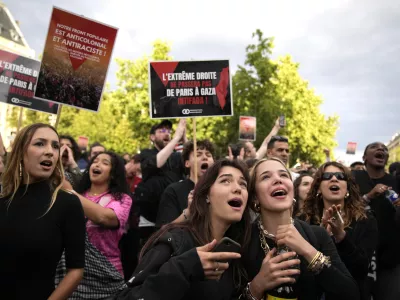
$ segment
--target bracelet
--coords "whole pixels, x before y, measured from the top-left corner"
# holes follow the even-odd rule
[[[188,221],[188,218],[186,214],[187,209],[184,209],[182,213],[186,221],[187,219]]]
[[[331,265],[331,261],[329,256],[326,256],[321,253],[321,252],[318,252],[315,259],[315,256],[313,260],[309,265],[308,268],[309,272],[310,271],[314,273],[314,274],[318,274],[325,268],[329,268]]]
[[[254,300],[259,300],[253,296],[250,290],[250,282],[248,282],[242,294],[239,299]]]
[[[321,253],[322,252],[317,251],[316,255],[314,257],[308,266],[309,269],[315,262]]]

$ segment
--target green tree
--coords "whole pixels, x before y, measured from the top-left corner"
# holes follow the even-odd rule
[[[33,123],[43,123],[50,124],[50,120],[51,114],[46,113],[32,110],[24,108],[23,111],[21,128],[25,126],[29,125]],[[20,107],[13,107],[15,106],[11,107],[11,111],[8,115],[7,118],[8,126],[15,128],[19,127],[18,126],[19,117],[20,113]]]
[[[67,133],[75,137],[82,135],[87,136],[90,142],[97,141],[104,144],[107,149],[122,153],[126,152],[131,153],[135,153],[140,149],[149,147],[149,131],[151,126],[156,123],[149,118],[148,71],[148,65],[150,60],[171,60],[169,54],[170,48],[170,44],[160,41],[155,41],[153,45],[153,50],[150,56],[145,56],[134,61],[123,59],[116,59],[119,66],[117,74],[117,89],[114,91],[105,90],[98,114],[68,107],[63,107],[58,130],[62,133]]]
[[[277,69],[271,81],[276,87],[277,99],[281,99],[280,106],[280,111],[285,114],[287,121],[286,133],[290,139],[292,163],[297,158],[303,161],[308,160],[318,165],[324,162],[325,156],[322,149],[327,148],[331,149],[335,147],[336,143],[334,139],[338,125],[338,116],[325,117],[320,111],[320,106],[323,101],[321,97],[315,94],[314,90],[309,87],[308,82],[302,79],[298,72],[299,64],[293,62],[290,56],[286,56],[279,59],[277,63]]]
[[[334,136],[337,128],[338,118],[334,116],[327,118],[319,111],[322,101],[308,85],[307,81],[303,80],[298,72],[299,64],[293,62],[289,55],[274,61],[270,58],[273,47],[273,39],[264,37],[262,31],[258,30],[252,35],[257,39],[257,44],[252,44],[247,47],[245,66],[240,66],[233,78],[233,89],[235,116],[228,119],[228,132],[227,136],[230,141],[236,140],[238,135],[238,123],[240,115],[251,115],[257,117],[257,137],[256,146],[260,145],[273,126],[276,119],[280,114],[284,114],[288,125],[280,133],[288,136],[291,150],[291,165],[298,159],[307,160],[316,164],[322,163],[324,158],[323,147],[331,148],[335,146]]]

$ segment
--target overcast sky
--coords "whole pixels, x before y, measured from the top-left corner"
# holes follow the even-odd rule
[[[16,19],[20,21],[22,31],[29,44],[38,54],[42,52],[52,7],[53,5],[120,28],[113,57],[134,59],[151,52],[151,44],[157,37],[172,42],[172,55],[175,60],[229,58],[233,67],[244,63],[246,46],[251,42],[251,35],[258,27],[267,36],[275,37],[274,56],[289,54],[300,64],[300,73],[324,100],[321,110],[328,115],[335,113],[340,116],[340,127],[336,136],[340,149],[345,149],[348,141],[357,142],[360,153],[368,143],[375,141],[387,142],[400,129],[398,96],[400,92],[400,1],[396,0],[289,0],[245,0],[184,0],[180,1],[168,0],[83,0],[4,0]],[[108,75],[108,82],[115,87],[117,65],[113,62]]]

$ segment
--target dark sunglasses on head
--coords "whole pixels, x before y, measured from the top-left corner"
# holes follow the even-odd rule
[[[322,180],[331,180],[333,176],[335,176],[337,180],[346,181],[347,179],[346,175],[342,172],[324,172],[322,175]]]
[[[288,138],[281,136],[272,136],[271,139],[271,141],[277,141],[284,142],[288,142]]]

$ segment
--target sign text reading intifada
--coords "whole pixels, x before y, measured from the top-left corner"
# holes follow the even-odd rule
[[[231,85],[229,60],[216,60],[214,61],[178,61],[150,62],[149,69],[151,102],[150,100],[150,112],[151,118],[172,118],[193,117],[216,116],[233,116],[233,105],[231,93]]]

